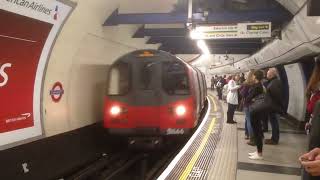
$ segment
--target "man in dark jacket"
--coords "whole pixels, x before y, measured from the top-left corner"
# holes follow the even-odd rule
[[[278,144],[280,132],[279,131],[279,124],[278,119],[280,114],[284,113],[284,106],[285,108],[283,96],[284,97],[283,85],[282,83],[278,78],[278,72],[276,68],[270,68],[267,73],[267,77],[269,81],[266,89],[265,102],[267,104],[269,113],[269,118],[272,129],[272,135],[271,139],[267,139],[265,140],[265,144],[269,144],[274,145]]]
[[[217,82],[216,86],[219,99],[220,100],[222,100],[222,93],[223,87],[226,83],[224,78],[221,76],[220,76],[219,80]]]
[[[216,80],[214,76],[212,76],[211,81],[211,90],[214,90],[214,88]]]

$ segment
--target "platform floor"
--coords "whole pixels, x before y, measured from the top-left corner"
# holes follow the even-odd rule
[[[250,160],[248,157],[248,152],[254,152],[257,147],[247,145],[246,142],[244,132],[244,112],[236,112],[234,119],[239,123],[232,125],[226,124],[226,116],[224,116],[224,123],[221,139],[215,152],[219,158],[214,161],[211,172],[210,171],[208,179],[227,180],[258,180],[301,180],[300,174],[301,170],[298,158],[302,153],[306,151],[307,143],[307,136],[300,131],[297,131],[284,122],[286,121],[280,120],[280,141],[278,145],[264,145],[264,150],[263,152],[264,160]],[[224,114],[226,115],[227,109],[227,104],[222,101],[218,101],[222,105]],[[271,137],[271,128],[269,123],[269,132],[264,134],[267,139]],[[210,95],[216,97],[216,93],[210,92]]]
[[[223,101],[218,100],[215,92],[208,91],[210,97],[211,107],[208,120],[198,129],[200,133],[194,133],[195,137],[193,141],[187,142],[192,146],[181,151],[159,178],[160,180],[167,179],[191,179],[228,180],[300,180],[301,169],[297,158],[306,151],[307,143],[307,136],[302,132],[296,130],[288,124],[284,120],[280,120],[280,141],[278,145],[264,145],[264,160],[250,160],[248,157],[248,152],[254,152],[257,147],[247,145],[244,135],[244,112],[236,112],[234,119],[239,123],[235,124],[227,124],[226,120],[227,104]],[[269,124],[269,132],[264,134],[265,138],[271,138],[271,128]]]

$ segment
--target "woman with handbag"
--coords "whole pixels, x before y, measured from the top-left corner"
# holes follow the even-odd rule
[[[310,117],[309,121],[306,123],[305,128],[306,131],[309,131],[311,127],[311,121],[313,114],[313,112],[316,102],[320,100],[320,63],[319,59],[316,63],[311,76],[309,82],[307,86],[306,92],[306,96],[308,100],[307,103],[307,111],[308,117]],[[320,59],[320,56],[319,57]]]
[[[315,148],[317,148],[320,152],[320,96],[320,61],[318,60],[317,60],[311,77],[308,84],[306,91],[307,91],[307,95],[306,93],[308,99],[307,104],[307,114],[308,112],[310,119],[308,123],[307,121],[305,128],[307,132],[309,135],[309,143],[308,150],[310,151],[314,149]],[[320,171],[316,172],[313,172],[315,168],[312,168],[311,164],[318,164],[318,167],[320,167],[320,156],[319,154],[318,158],[319,159],[315,158],[308,159],[309,162],[305,162],[300,157],[300,161],[304,168],[305,168],[302,175],[302,179],[305,180],[311,180],[320,179]],[[310,152],[309,153],[306,154],[310,154]],[[305,155],[301,156],[302,157]]]
[[[251,124],[249,109],[249,104],[251,101],[251,99],[248,99],[249,94],[249,90],[250,90],[254,83],[254,76],[253,76],[255,71],[254,70],[250,70],[248,74],[247,78],[243,84],[242,89],[241,87],[240,93],[242,97],[243,108],[245,113],[245,139],[250,139],[248,143],[250,145],[255,145],[253,136],[253,132]]]
[[[250,88],[249,93],[249,94],[246,99],[246,100],[249,104],[249,108],[250,118],[254,136],[255,142],[257,146],[257,151],[253,152],[254,153],[249,153],[249,159],[258,160],[262,160],[263,158],[262,154],[263,146],[263,134],[261,121],[264,117],[265,116],[264,109],[265,111],[264,102],[264,90],[261,81],[263,78],[263,72],[259,70],[258,70],[254,72],[254,85]]]

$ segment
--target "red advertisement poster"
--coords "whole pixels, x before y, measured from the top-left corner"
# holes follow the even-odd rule
[[[33,103],[34,89],[36,73],[41,53],[47,38],[53,25],[48,23],[17,14],[2,10],[0,10],[0,133],[2,133],[30,127],[34,126]]]

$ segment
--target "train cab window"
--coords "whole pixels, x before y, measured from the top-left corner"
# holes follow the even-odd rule
[[[155,85],[153,81],[155,69],[155,66],[159,63],[155,62],[145,61],[141,61],[139,64],[139,80],[138,85],[140,89],[145,90],[151,90],[155,88]]]
[[[188,75],[187,70],[183,64],[175,62],[174,63],[170,62],[168,62],[163,64],[163,89],[170,95],[186,95],[190,93],[189,86]]]
[[[110,95],[121,95],[126,94],[129,90],[130,81],[129,80],[129,66],[127,63],[121,62],[111,67],[109,74],[109,81],[107,90],[108,90],[107,94]]]

